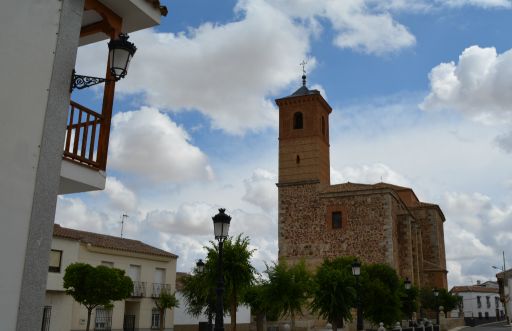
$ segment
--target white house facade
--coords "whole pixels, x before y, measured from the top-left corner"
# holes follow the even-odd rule
[[[106,309],[99,307],[93,310],[91,321],[91,330],[104,330],[145,331],[159,328],[159,313],[155,306],[154,299],[158,297],[163,289],[175,292],[177,256],[173,254],[148,245],[139,241],[71,229],[55,225],[50,255],[43,321],[43,331],[71,331],[86,330],[87,310],[66,294],[63,285],[63,279],[65,268],[70,264],[76,262],[86,263],[94,266],[103,265],[124,270],[134,283],[132,296],[126,300],[114,302],[113,309]],[[172,330],[174,324],[173,311],[167,310],[164,318],[165,330]]]
[[[1,214],[0,231],[0,261],[4,267],[0,269],[0,318],[3,330],[36,330],[41,327],[48,264],[47,253],[50,249],[57,195],[103,189],[105,184],[108,137],[114,97],[115,81],[105,83],[102,109],[93,110],[72,102],[70,89],[78,46],[103,40],[118,39],[120,33],[127,33],[155,26],[168,11],[156,0],[67,0],[27,1],[8,0],[2,2],[0,25],[2,31],[0,53],[0,98],[2,105],[0,128],[0,205]],[[111,79],[110,70],[104,78]]]
[[[454,286],[450,291],[451,294],[457,295],[462,298],[462,304],[460,308],[452,311],[452,317],[460,317],[492,320],[503,319],[505,315],[504,307],[500,300],[498,285],[496,282],[484,282],[486,283],[469,286]]]

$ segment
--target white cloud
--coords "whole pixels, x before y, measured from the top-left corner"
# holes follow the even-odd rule
[[[245,189],[245,193],[242,199],[260,207],[263,211],[268,212],[275,211],[277,208],[277,189],[276,185],[277,181],[277,175],[266,170],[262,169],[256,169],[250,178],[244,180]]]
[[[113,207],[114,208],[121,211],[128,212],[134,210],[137,204],[137,198],[134,192],[129,189],[120,181],[116,177],[108,176],[106,180],[105,191],[111,202]]]
[[[508,153],[512,153],[512,131],[510,131],[510,132],[499,135],[495,138],[495,141],[500,148]]]
[[[512,8],[512,3],[508,0],[436,0],[436,2],[443,5],[452,7],[473,6],[485,8]]]
[[[346,166],[338,170],[331,167],[331,182],[334,184],[347,182],[368,184],[372,184],[380,182],[385,182],[406,187],[410,186],[410,182],[403,176],[384,164],[377,163],[372,165],[350,166]]]
[[[508,122],[512,121],[512,77],[512,49],[498,55],[495,48],[482,48],[478,46],[471,46],[463,51],[457,64],[453,62],[443,63],[433,68],[429,75],[431,90],[421,105],[424,110],[437,109],[453,109],[461,112],[478,121],[490,124]]]
[[[57,202],[57,208],[54,222],[63,226],[81,230],[103,233],[105,232],[105,219],[108,217],[103,213],[92,210],[79,198],[70,198],[63,196],[59,196]]]
[[[109,154],[109,166],[114,169],[135,174],[156,181],[166,181],[179,182],[196,179],[212,179],[213,173],[206,156],[201,150],[190,143],[190,137],[184,129],[178,126],[166,115],[153,108],[143,107],[139,110],[115,114],[112,121],[113,129],[110,141]]]
[[[372,1],[357,0],[337,1],[322,0],[314,1],[281,0],[274,3],[291,16],[301,18],[316,28],[321,24],[318,19],[329,21],[336,34],[332,43],[341,48],[347,48],[366,53],[380,55],[397,51],[415,45],[415,37],[408,31],[406,27],[394,20],[390,13],[383,6],[375,6]]]

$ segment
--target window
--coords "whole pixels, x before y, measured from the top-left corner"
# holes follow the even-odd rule
[[[111,330],[112,320],[112,310],[110,309],[106,309],[103,307],[97,307],[95,313],[96,311],[95,318],[95,330]]]
[[[342,225],[342,213],[338,211],[336,212],[332,212],[332,229],[341,229]]]
[[[53,250],[53,248],[50,252],[49,261],[49,272],[61,273],[60,272],[61,268],[62,252],[61,250]]]
[[[487,308],[491,308],[491,306],[490,297],[488,296],[486,296],[486,304]]]
[[[296,129],[302,129],[303,127],[303,115],[301,112],[297,112],[294,114],[293,121],[293,128]]]
[[[482,307],[481,298],[480,296],[477,296],[477,307],[480,308]]]
[[[481,319],[482,319],[482,312],[478,312],[478,318]]]
[[[497,310],[499,307],[499,297],[495,296],[497,297],[494,297],[495,301],[495,306]]]
[[[485,319],[489,319],[489,313],[487,312],[485,312]]]
[[[41,330],[44,331],[49,331],[50,329],[51,310],[52,307],[50,306],[45,306],[43,310],[43,315],[42,326]]]
[[[300,157],[298,154],[296,157],[296,164],[300,164]]]
[[[160,327],[160,312],[158,308],[154,308],[152,309],[151,322],[151,329],[159,329]],[[164,317],[165,319],[165,314]]]

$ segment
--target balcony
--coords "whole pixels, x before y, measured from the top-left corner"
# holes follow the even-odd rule
[[[133,281],[133,286],[132,297],[136,297],[141,298],[146,296],[146,283],[144,282],[137,281]]]
[[[106,178],[105,172],[107,159],[108,145],[109,136],[110,132],[111,110],[101,114],[71,100],[68,115],[66,133],[63,155],[63,161],[61,167],[61,178],[59,190],[59,194],[64,194],[100,190],[104,189]]]
[[[170,284],[154,283],[153,284],[152,298],[158,298],[162,292],[170,292],[171,288]]]

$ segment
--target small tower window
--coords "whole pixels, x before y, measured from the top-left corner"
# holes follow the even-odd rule
[[[332,212],[332,229],[341,229],[342,227],[342,213],[338,211],[334,212]]]
[[[296,157],[296,164],[299,164],[300,162],[300,157],[298,154]]]
[[[293,128],[296,129],[302,129],[303,127],[303,115],[301,112],[297,112],[294,114],[293,123]]]
[[[321,123],[322,135],[326,136],[325,135],[326,133],[325,130],[325,120],[324,116],[322,116]]]

